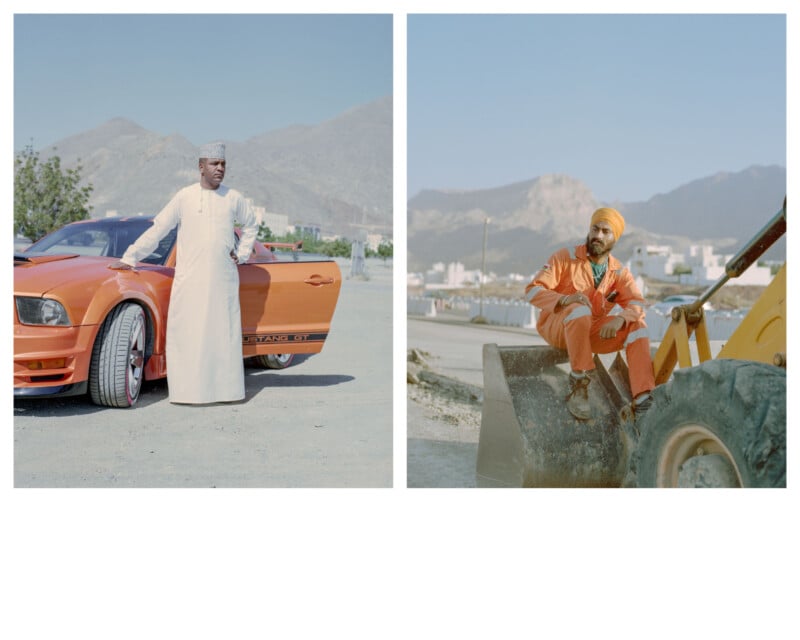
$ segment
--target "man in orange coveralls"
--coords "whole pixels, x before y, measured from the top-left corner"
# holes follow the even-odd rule
[[[635,414],[639,418],[651,405],[654,379],[649,340],[646,330],[644,300],[631,274],[609,253],[624,230],[624,218],[616,209],[603,207],[593,213],[585,245],[557,251],[537,273],[525,289],[526,299],[541,310],[537,326],[539,334],[552,346],[567,350],[571,368],[567,406],[572,415],[581,420],[591,419],[591,409],[588,398],[588,387],[594,367],[593,354],[615,352],[625,347]],[[619,315],[607,315],[616,304],[623,310]]]

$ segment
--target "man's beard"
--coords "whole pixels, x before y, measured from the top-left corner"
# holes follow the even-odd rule
[[[596,241],[598,244],[594,244],[589,240],[589,236],[587,234],[586,241],[586,247],[588,255],[592,257],[602,257],[610,253],[616,242],[612,241],[606,244],[602,243],[602,241]]]

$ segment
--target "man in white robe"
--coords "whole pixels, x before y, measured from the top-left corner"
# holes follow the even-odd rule
[[[225,146],[219,142],[201,147],[199,166],[200,181],[179,191],[155,218],[152,226],[131,245],[120,260],[110,265],[112,269],[135,269],[137,262],[148,256],[167,233],[177,225],[177,256],[167,322],[166,356],[170,402],[192,404],[238,401],[245,398],[238,266],[248,260],[257,234],[257,221],[252,209],[241,194],[221,184],[225,173]],[[243,230],[237,249],[235,244],[234,223]]]

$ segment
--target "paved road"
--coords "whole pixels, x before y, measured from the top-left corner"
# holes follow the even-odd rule
[[[471,324],[463,320],[433,319],[422,319],[418,317],[409,317],[407,321],[408,347],[420,349],[431,354],[431,363],[438,372],[461,381],[477,386],[483,386],[482,359],[483,344],[494,343],[505,346],[514,345],[538,345],[545,344],[535,330],[487,325]]]
[[[14,402],[14,481],[16,487],[387,487],[392,485],[392,269],[378,260],[370,260],[370,280],[345,279],[329,338],[322,352],[282,371],[246,369],[246,400],[240,403],[194,407],[169,404],[165,381],[146,384],[135,409],[110,409],[93,406],[87,398]],[[340,263],[345,277],[349,269],[347,263]]]

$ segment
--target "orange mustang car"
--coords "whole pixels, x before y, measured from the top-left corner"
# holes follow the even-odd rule
[[[167,376],[165,352],[166,324],[175,263],[176,229],[163,239],[156,251],[137,265],[137,274],[107,269],[152,223],[152,216],[88,220],[70,224],[46,236],[14,256],[14,397],[81,395],[88,391],[95,404],[127,407],[136,403],[142,382]],[[243,358],[250,358],[259,367],[282,368],[289,365],[294,354],[319,353],[327,336],[341,286],[341,272],[333,260],[297,254],[287,260],[277,258],[272,245],[257,243],[248,262],[239,266]]]

